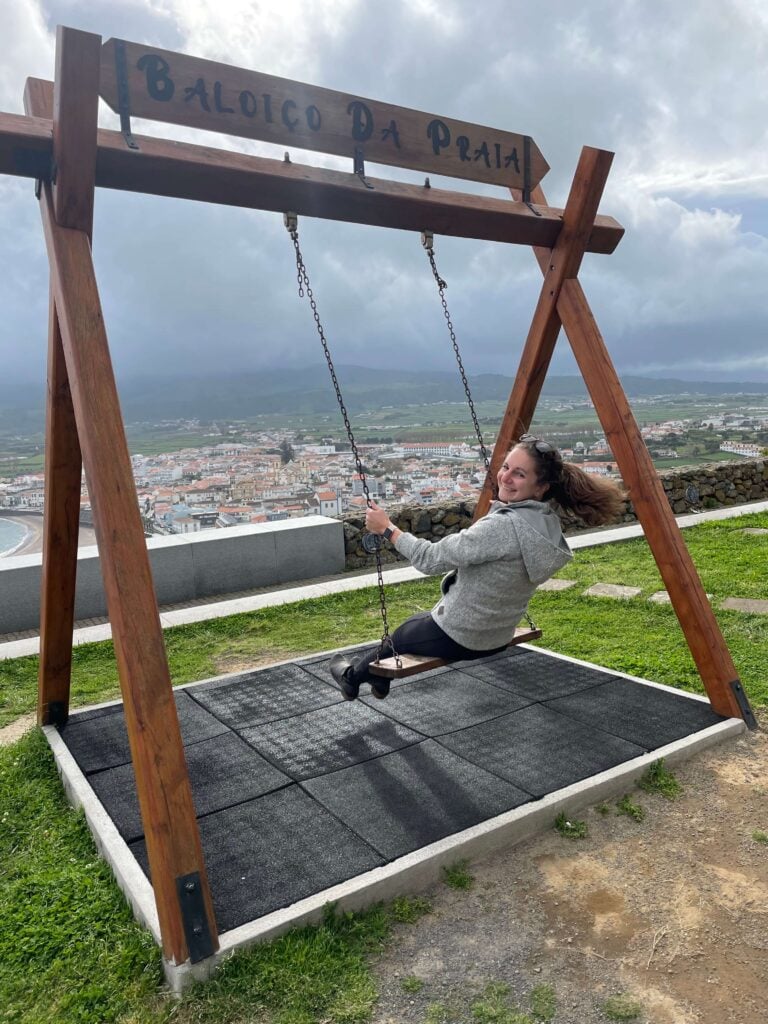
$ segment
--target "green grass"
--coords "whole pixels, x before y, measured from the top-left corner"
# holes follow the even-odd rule
[[[474,879],[468,870],[468,860],[461,860],[449,866],[444,866],[442,870],[442,877],[445,884],[452,888],[459,890],[469,890],[474,884]]]
[[[586,822],[567,817],[565,812],[561,812],[555,820],[554,827],[562,836],[573,840],[586,838],[588,831],[588,826]]]
[[[645,809],[640,805],[633,802],[628,793],[616,804],[618,814],[626,816],[637,822],[642,822],[646,815]]]
[[[619,994],[609,997],[602,1005],[602,1009],[608,1020],[615,1021],[633,1021],[637,1020],[643,1011],[640,1003],[623,994]]]
[[[638,782],[638,787],[647,792],[656,793],[669,800],[674,800],[682,791],[682,786],[676,778],[666,767],[663,758],[652,763]]]
[[[768,835],[765,831],[759,830],[755,830],[752,834],[752,839],[756,842],[763,844],[768,844]]]
[[[408,976],[400,982],[403,991],[411,994],[415,994],[421,991],[425,985],[424,981],[415,976]]]
[[[531,1009],[534,1020],[544,1024],[548,1024],[555,1019],[557,1004],[555,990],[551,985],[544,983],[536,986],[531,992],[530,997]]]
[[[432,904],[427,898],[423,897],[402,896],[394,899],[391,906],[391,912],[395,921],[402,923],[413,923],[425,915],[430,913],[432,909]]]

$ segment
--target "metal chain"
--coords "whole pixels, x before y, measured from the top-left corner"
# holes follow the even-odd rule
[[[486,483],[490,483],[492,493],[496,495],[496,489],[490,477],[490,459],[485,445],[462,360],[450,314],[445,296],[446,282],[439,274],[435,261],[433,237],[431,232],[423,232],[422,237],[422,242],[427,253],[434,278],[436,282],[443,311],[460,374],[476,435],[486,470]]]
[[[310,305],[340,409],[368,508],[373,507],[366,479],[363,465],[361,461],[325,334],[319,315],[300,248],[298,236],[297,219],[291,215],[286,215],[285,223],[294,246],[297,270],[298,293],[301,299],[306,295]],[[385,648],[389,648],[398,668],[402,664],[389,632],[380,549],[376,548],[375,552],[380,610],[383,627],[377,658],[382,658]]]

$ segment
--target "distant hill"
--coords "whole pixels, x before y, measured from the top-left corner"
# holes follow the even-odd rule
[[[201,377],[157,377],[127,378],[119,381],[121,403],[126,422],[185,419],[246,419],[261,413],[306,414],[332,412],[338,407],[326,366],[319,364],[301,368]],[[427,405],[443,401],[462,401],[465,397],[458,373],[373,369],[351,366],[338,366],[337,373],[346,405],[350,413],[390,406]],[[768,394],[768,385],[745,382],[696,382],[625,375],[621,380],[629,397],[740,394]],[[28,433],[42,422],[45,388],[14,388],[10,382],[0,383],[0,429]],[[483,374],[469,378],[474,399],[507,401],[514,379],[505,375]],[[542,394],[549,397],[583,399],[587,393],[580,377],[549,375]]]

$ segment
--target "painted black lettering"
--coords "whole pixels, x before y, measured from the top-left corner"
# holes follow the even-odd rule
[[[283,122],[290,131],[294,131],[298,122],[298,118],[290,119],[289,112],[296,109],[296,103],[292,100],[285,100],[282,105],[281,110],[281,117]]]
[[[270,94],[263,94],[264,104],[264,118],[267,123],[273,123],[272,108],[271,103],[272,99]]]
[[[498,142],[494,144],[495,156],[495,164],[496,168],[501,168],[501,146]]]
[[[479,148],[474,151],[474,160],[484,160],[486,167],[490,168],[491,165],[488,147],[486,142],[483,142]]]
[[[175,84],[169,75],[170,65],[161,57],[152,54],[148,54],[141,57],[137,63],[137,68],[145,73],[147,90],[150,97],[155,100],[162,101],[171,101],[175,90]]]
[[[439,155],[441,150],[447,147],[450,143],[450,131],[447,125],[439,119],[434,119],[427,125],[427,135],[431,142],[434,155]]]
[[[202,109],[208,112],[211,110],[209,102],[208,95],[203,77],[197,79],[194,87],[185,87],[184,94],[184,98],[185,102],[190,102],[196,97],[198,98]]]
[[[471,156],[469,155],[470,141],[468,137],[463,135],[456,138],[456,145],[459,151],[459,159],[462,161],[471,161]]]
[[[369,108],[361,101],[351,101],[347,108],[347,113],[352,115],[352,136],[355,141],[361,142],[366,141],[371,137],[373,130],[373,115]]]
[[[257,112],[257,100],[254,94],[248,90],[242,90],[238,96],[240,109],[243,115],[249,117],[254,117]]]
[[[393,118],[387,127],[382,130],[382,141],[385,142],[390,139],[394,142],[395,147],[399,149],[400,145],[399,131],[396,122]]]
[[[321,125],[321,117],[319,109],[315,105],[311,105],[306,108],[305,114],[308,127],[313,131],[319,130]]]
[[[516,173],[520,173],[520,168],[516,146],[507,156],[504,161],[504,167],[507,168],[512,164]]]
[[[217,112],[222,113],[234,113],[234,108],[222,106],[222,84],[219,80],[214,83],[214,105]]]

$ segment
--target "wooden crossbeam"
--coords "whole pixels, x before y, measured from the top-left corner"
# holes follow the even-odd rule
[[[300,215],[415,231],[431,230],[439,234],[529,245],[554,246],[562,226],[563,211],[558,208],[538,207],[536,214],[523,203],[368,177],[372,189],[366,188],[355,174],[136,135],[140,150],[129,150],[120,132],[99,129],[95,180],[96,186],[278,212],[293,211]],[[50,173],[52,150],[50,122],[0,113],[0,173],[46,178]],[[625,230],[612,217],[598,217],[591,227],[586,251],[604,254],[613,253]]]

